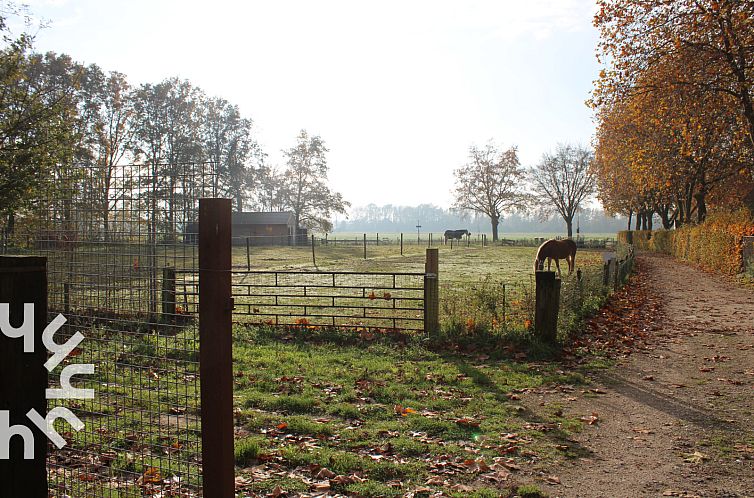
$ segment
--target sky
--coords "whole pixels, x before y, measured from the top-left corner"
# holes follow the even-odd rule
[[[47,19],[50,25],[36,33],[36,50],[66,53],[78,61],[125,73],[132,84],[155,83],[173,76],[187,79],[210,95],[222,97],[239,106],[243,115],[254,120],[256,138],[274,164],[283,164],[281,149],[292,147],[301,128],[322,137],[329,149],[330,185],[354,205],[377,204],[417,205],[425,202],[448,208],[452,202],[453,170],[466,163],[470,144],[483,145],[491,140],[503,148],[517,145],[522,165],[532,166],[558,143],[590,144],[594,131],[591,112],[584,103],[600,69],[594,55],[598,36],[591,23],[595,8],[593,0],[392,1],[278,0],[273,1],[113,0],[26,0],[35,16]]]

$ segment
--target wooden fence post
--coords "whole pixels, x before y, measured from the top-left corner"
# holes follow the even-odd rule
[[[400,236],[400,254],[403,255],[403,233],[401,233]]]
[[[313,233],[311,236],[311,246],[312,256],[313,266],[316,267],[316,263],[315,246],[315,239]]]
[[[557,328],[561,280],[555,278],[557,273],[548,271],[538,271],[535,273],[536,285],[535,326],[535,332],[539,337],[548,342],[554,343],[557,338]]]
[[[439,277],[438,273],[439,267],[439,257],[437,248],[427,248],[426,253],[424,283],[424,327],[425,333],[431,336],[436,336],[439,332]]]
[[[247,265],[247,269],[249,272],[251,268],[250,263],[250,237],[246,237],[246,247]]]
[[[367,242],[366,233],[364,233],[363,236],[363,259],[366,260],[367,258]]]
[[[203,492],[205,497],[230,498],[235,497],[234,464],[233,372],[232,367],[232,314],[233,304],[231,294],[231,203],[229,199],[200,199],[199,212],[199,313],[202,441]]]
[[[48,443],[47,437],[26,416],[32,408],[44,417],[48,411],[45,391],[48,386],[48,373],[44,365],[47,358],[47,351],[42,342],[42,333],[47,323],[47,288],[46,257],[25,257],[3,256],[0,260],[0,303],[9,303],[9,325],[19,327],[24,321],[24,303],[34,304],[34,329],[33,352],[25,352],[23,338],[10,338],[0,332],[0,390],[0,409],[8,414],[8,428],[15,435],[8,440],[1,441],[9,450],[9,459],[0,460],[0,497],[48,498],[48,488],[46,462]],[[24,459],[23,452],[26,447],[33,448],[33,459]]]
[[[163,268],[162,285],[162,307],[163,321],[168,322],[174,322],[176,313],[176,273],[174,268],[168,267]]]

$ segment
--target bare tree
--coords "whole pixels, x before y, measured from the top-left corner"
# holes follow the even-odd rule
[[[494,242],[498,240],[498,224],[503,213],[513,210],[525,210],[528,204],[528,196],[522,189],[526,175],[525,171],[520,165],[515,145],[504,151],[499,151],[492,141],[482,148],[471,146],[469,152],[469,163],[453,172],[456,179],[453,208],[461,211],[482,213],[490,218]]]
[[[594,194],[595,186],[595,176],[591,167],[594,157],[592,151],[580,145],[559,144],[553,154],[545,153],[538,165],[530,170],[530,176],[541,219],[547,219],[556,213],[560,215],[566,223],[568,238],[572,237],[572,230],[573,220],[582,203]]]
[[[327,149],[322,139],[318,136],[309,136],[305,129],[298,134],[296,145],[287,151],[283,151],[288,161],[281,177],[283,184],[280,194],[283,205],[294,213],[297,230],[301,226],[330,230],[332,226],[330,219],[332,213],[345,213],[349,203],[343,199],[340,193],[332,192],[326,183],[328,168],[326,160]]]

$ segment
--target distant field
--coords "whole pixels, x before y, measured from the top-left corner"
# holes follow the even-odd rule
[[[315,246],[316,268],[312,260],[311,247],[252,247],[250,253],[251,268],[259,270],[339,270],[365,272],[374,271],[397,272],[419,272],[424,270],[426,246],[404,245],[404,255],[400,255],[400,248],[395,245],[367,245],[367,259],[364,259],[363,245],[339,246]],[[442,245],[439,249],[439,273],[441,282],[478,282],[486,277],[490,277],[497,281],[512,283],[528,282],[533,272],[533,263],[536,247],[487,246],[453,247]],[[599,250],[580,250],[577,256],[577,266],[601,264],[602,260]],[[246,247],[235,247],[233,253],[233,266],[240,268],[247,268]]]
[[[546,238],[565,237],[566,232],[499,232],[499,239],[513,239],[517,240],[526,239],[530,239],[542,237]],[[368,240],[372,241],[376,238],[377,232],[332,232],[328,233],[328,239],[339,239],[362,240],[364,233],[366,233]],[[615,232],[608,232],[606,233],[580,233],[585,239],[595,239],[616,238]],[[415,230],[404,232],[404,244],[417,244],[417,234]],[[400,232],[379,232],[380,239],[388,238],[392,242],[398,241],[400,237]],[[491,241],[492,236],[491,232],[477,232],[470,230],[472,234],[471,237],[473,241],[477,240],[478,235],[486,233],[488,241]],[[443,231],[432,232],[433,241],[437,241],[443,239]],[[421,232],[420,236],[423,243],[427,242],[430,232]],[[315,232],[315,237],[320,238],[326,235]]]

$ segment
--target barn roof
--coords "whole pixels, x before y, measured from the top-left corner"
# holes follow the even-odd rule
[[[234,212],[232,215],[232,224],[237,225],[294,225],[294,216],[292,212]]]

